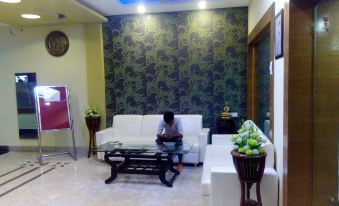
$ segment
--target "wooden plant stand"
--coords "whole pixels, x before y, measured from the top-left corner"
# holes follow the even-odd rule
[[[89,131],[89,143],[88,154],[88,158],[90,157],[90,153],[96,148],[96,141],[95,134],[98,130],[99,132],[100,124],[100,117],[92,118],[94,117],[87,117],[85,118],[87,127]],[[93,153],[94,155],[94,152]]]
[[[233,150],[231,153],[233,158],[233,162],[237,172],[241,187],[241,195],[240,206],[262,206],[262,203],[260,191],[260,183],[264,172],[265,166],[266,153],[258,155],[250,156],[238,153],[237,151]],[[255,182],[256,184],[256,189],[257,201],[250,199],[250,189]]]

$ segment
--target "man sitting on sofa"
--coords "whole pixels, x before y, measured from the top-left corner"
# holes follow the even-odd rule
[[[176,117],[175,119],[174,114],[175,113],[168,111],[166,111],[163,116],[163,120],[160,121],[157,133],[157,137],[156,141],[157,143],[168,142],[174,142],[177,144],[182,144],[183,133],[183,129],[181,119]],[[183,155],[178,153],[178,157],[179,161],[177,167],[178,172],[183,170],[183,166],[182,159]],[[164,132],[163,134],[163,130],[165,130]]]

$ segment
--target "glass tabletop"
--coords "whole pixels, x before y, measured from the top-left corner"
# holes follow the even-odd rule
[[[192,144],[184,142],[182,143],[184,144],[178,145],[173,142],[166,142],[158,144],[159,143],[145,143],[131,142],[127,142],[111,141],[99,146],[94,150],[97,152],[111,152],[115,150],[118,151],[127,151],[139,153],[167,153],[184,154],[188,153],[191,148]]]

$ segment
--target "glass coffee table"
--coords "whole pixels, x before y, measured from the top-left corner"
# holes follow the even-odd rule
[[[147,144],[132,142],[121,142],[115,141],[106,143],[97,147],[95,151],[98,152],[105,152],[104,158],[106,163],[108,163],[111,167],[111,176],[105,180],[105,183],[108,184],[115,180],[117,176],[117,173],[140,174],[153,175],[157,175],[162,183],[169,187],[172,187],[176,177],[180,172],[173,168],[173,158],[179,154],[184,154],[188,153],[192,145],[184,142],[183,144],[177,145],[173,142],[159,143],[161,144],[153,143],[145,143]],[[119,162],[111,159],[113,157],[121,157],[125,159]],[[165,178],[168,171],[174,173],[170,179]]]

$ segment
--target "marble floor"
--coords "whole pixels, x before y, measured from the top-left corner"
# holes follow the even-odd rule
[[[104,181],[110,174],[110,167],[106,164],[93,158],[80,158],[77,162],[67,156],[61,156],[45,159],[45,165],[41,167],[36,160],[36,154],[27,152],[10,152],[0,156],[0,205],[15,206],[25,206],[29,205],[40,206],[65,206],[69,205],[74,206],[110,205],[133,206],[168,206],[172,205],[197,206],[206,206],[207,198],[200,194],[200,182],[202,167],[194,167],[186,166],[183,171],[177,178],[172,188],[168,188],[161,184],[157,176],[118,174],[118,178],[111,184],[105,185]]]

